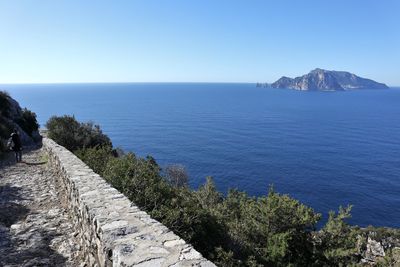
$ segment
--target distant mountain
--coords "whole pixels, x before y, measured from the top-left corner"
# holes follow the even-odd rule
[[[271,87],[276,88],[285,88],[298,90],[311,91],[339,91],[359,89],[386,89],[389,87],[383,83],[379,83],[369,79],[359,77],[354,74],[348,72],[342,71],[330,71],[318,68],[313,70],[307,74],[299,77],[293,78],[286,77],[284,76],[275,82],[271,84]]]

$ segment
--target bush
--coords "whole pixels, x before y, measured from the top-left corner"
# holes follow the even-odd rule
[[[242,192],[231,190],[223,202],[219,211],[221,217],[227,224],[231,243],[229,247],[236,257],[246,261],[255,259],[259,264],[276,266],[301,265],[311,260],[313,247],[311,232],[320,218],[320,214],[315,213],[312,209],[307,207],[286,195],[281,195],[275,192],[271,189],[267,197],[253,198]]]
[[[84,148],[92,148],[98,146],[107,146],[111,147],[112,143],[107,135],[103,134],[99,126],[92,123],[80,123],[76,120],[74,116],[65,115],[60,117],[54,116],[50,118],[46,124],[46,128],[48,129],[48,136],[59,144],[63,146],[72,151]]]
[[[39,125],[36,118],[36,114],[33,112],[25,108],[23,109],[22,110],[22,114],[21,118],[16,121],[19,126],[31,137],[33,132],[38,130],[39,129]]]
[[[4,91],[0,91],[0,116],[3,116],[8,117],[9,115],[9,110],[10,106],[9,101],[9,95],[8,93]]]
[[[398,248],[394,248],[396,249],[389,249],[389,250],[384,258],[377,262],[377,267],[392,267],[399,266],[400,260],[400,249]]]
[[[352,207],[350,206],[344,208],[340,207],[337,215],[334,211],[329,212],[329,217],[326,224],[318,234],[319,244],[317,244],[317,250],[320,254],[317,260],[325,265],[334,266],[346,266],[352,263],[354,264],[358,262],[357,251],[357,237],[360,233],[357,229],[347,224],[345,220],[351,217],[350,213]]]
[[[0,158],[3,154],[3,153],[7,151],[7,148],[5,144],[5,140],[4,140],[0,138]]]
[[[187,187],[188,183],[189,177],[184,166],[177,164],[173,164],[175,165],[170,165],[165,168],[164,173],[166,179],[172,186],[177,187]]]
[[[9,96],[8,92],[0,91],[0,155],[7,151],[6,143],[11,134],[13,129],[13,125],[10,124],[8,119],[6,119],[9,115],[9,106],[10,108],[9,100]]]
[[[4,117],[0,116],[0,138],[7,139],[9,138],[11,134],[13,129],[13,125],[7,120]]]
[[[206,179],[206,183],[199,188],[195,193],[195,195],[200,204],[202,208],[215,211],[219,205],[223,202],[224,199],[222,193],[218,192],[216,188],[212,177],[207,177]]]
[[[98,146],[91,148],[84,148],[78,149],[75,153],[78,157],[88,165],[93,171],[102,176],[103,176],[105,169],[106,171],[107,163],[114,157],[114,153],[113,150],[111,146],[101,146],[97,147]]]

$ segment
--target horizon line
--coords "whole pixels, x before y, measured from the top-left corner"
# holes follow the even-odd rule
[[[202,81],[201,82],[197,81],[193,82],[194,81],[166,81],[152,82],[146,81],[134,82],[132,81],[128,82],[124,81],[112,82],[95,82],[89,81],[91,82],[32,82],[12,83],[14,82],[8,83],[4,83],[0,82],[0,86],[15,85],[55,85],[70,84],[72,85],[77,84],[75,85],[82,84],[255,84],[259,83],[263,84],[265,83],[270,84],[270,82],[252,82],[230,81],[222,81],[218,82]],[[393,88],[400,88],[400,85],[387,85],[388,87]]]
[[[6,83],[0,82],[0,86],[3,85],[47,85],[68,84],[131,84],[138,83],[136,84],[143,83],[154,83],[152,84],[161,83],[171,83],[169,84],[175,83],[175,84],[179,83],[183,84],[194,83],[202,84],[200,83],[215,84],[246,84],[267,83],[265,82],[253,82],[231,81],[222,81],[218,82],[208,81],[158,81],[125,81],[112,82],[106,81],[108,82],[101,82],[103,81],[97,82],[90,81],[88,82],[19,82],[10,82]]]

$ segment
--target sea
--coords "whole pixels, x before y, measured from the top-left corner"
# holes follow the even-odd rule
[[[305,92],[281,89],[261,88],[254,84],[202,83],[106,83],[102,84],[68,84],[0,85],[0,90],[7,90],[21,105],[35,112],[42,128],[51,116],[69,114],[81,121],[91,121],[99,125],[116,146],[141,156],[152,155],[163,168],[172,164],[184,165],[190,177],[190,187],[197,188],[203,184],[207,176],[212,176],[218,189],[224,193],[233,188],[246,192],[253,197],[266,195],[270,186],[277,192],[289,195],[323,214],[325,221],[330,210],[338,210],[339,206],[353,205],[351,223],[363,226],[373,225],[377,226],[400,227],[400,87],[386,90],[360,90],[341,92]]]

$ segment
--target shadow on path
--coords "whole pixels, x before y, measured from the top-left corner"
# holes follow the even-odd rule
[[[29,205],[31,199],[26,198],[25,194],[27,194],[26,189],[18,186],[14,186],[9,183],[5,184],[1,184],[4,177],[0,177],[0,266],[64,266],[66,262],[66,258],[51,248],[50,246],[53,239],[62,234],[58,234],[52,229],[47,229],[43,224],[38,221],[43,218],[43,214],[25,205]],[[2,174],[6,176],[7,172]]]
[[[0,170],[4,169],[6,167],[12,166],[17,164],[15,159],[15,155],[13,151],[7,151],[0,159]],[[33,151],[40,149],[42,146],[41,142],[40,144],[39,142],[38,144],[26,147],[24,149],[22,152],[22,162],[20,163],[24,163],[30,165],[38,165],[47,163],[45,162],[38,162],[41,164],[39,164],[35,162],[28,162],[24,161],[24,154],[27,154]]]
[[[29,162],[23,161],[20,163],[24,163],[31,166],[39,165],[43,165],[47,163],[46,161],[38,162]]]
[[[19,193],[21,189],[18,187],[14,187],[8,184],[5,185],[0,185],[0,223],[7,227],[9,227],[16,222],[24,219],[30,210],[22,205],[17,203],[25,199]]]
[[[24,238],[22,239],[18,237],[12,239],[10,248],[7,252],[7,254],[3,253],[4,257],[3,260],[0,253],[0,267],[2,262],[3,263],[11,265],[22,266],[65,266],[66,258],[52,249],[51,249],[50,245],[52,240],[59,235],[57,235],[52,231],[47,231],[43,229],[40,229],[36,231],[30,231],[30,229],[25,233],[23,234]],[[24,243],[23,247],[17,246],[22,243]]]

